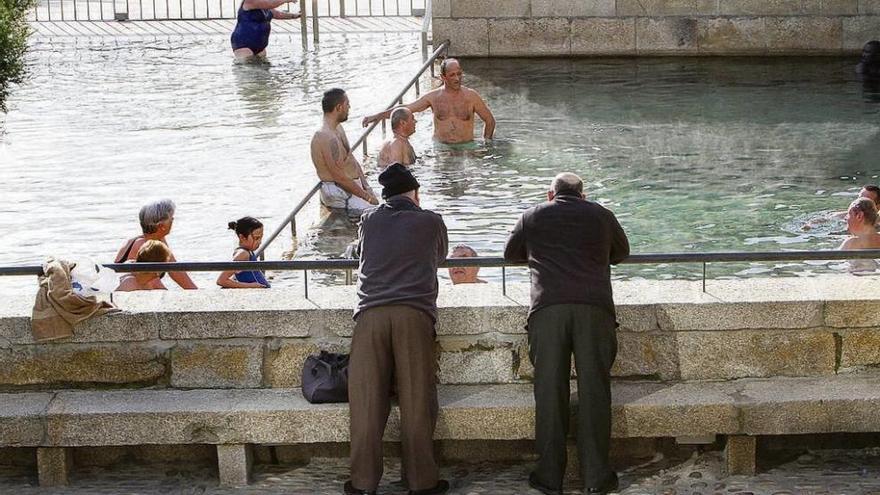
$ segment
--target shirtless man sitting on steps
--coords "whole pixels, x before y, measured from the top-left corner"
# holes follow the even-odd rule
[[[415,113],[431,108],[434,116],[434,138],[442,143],[451,144],[470,142],[474,140],[475,112],[484,122],[483,139],[488,140],[492,139],[495,128],[495,119],[489,108],[477,92],[462,85],[463,72],[457,59],[450,58],[443,61],[440,68],[443,86],[426,94],[414,102],[403,106]],[[365,127],[378,120],[388,118],[393,110],[390,110],[363,118],[363,126]]]
[[[364,175],[362,168],[351,152],[347,137],[341,124],[347,120],[350,106],[348,97],[342,89],[335,88],[325,92],[322,101],[322,108],[324,113],[323,126],[314,134],[311,144],[312,160],[319,178],[322,182],[320,193],[321,204],[329,208],[347,210],[351,216],[359,216],[362,212],[378,202]]]

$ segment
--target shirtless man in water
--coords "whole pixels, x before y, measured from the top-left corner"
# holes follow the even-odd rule
[[[341,124],[347,120],[350,108],[349,100],[344,90],[336,88],[325,91],[322,101],[322,108],[324,113],[323,126],[314,135],[311,142],[311,156],[318,176],[322,183],[320,193],[321,203],[328,208],[345,209],[352,214],[358,215],[373,205],[377,205],[378,201],[367,181],[361,166],[351,153],[349,142]]]
[[[399,163],[408,167],[415,162],[416,156],[413,148],[409,141],[409,137],[415,132],[416,126],[416,120],[412,112],[408,109],[404,107],[398,107],[391,112],[391,127],[394,137],[384,143],[378,157],[378,166],[380,170],[383,170],[392,164]]]
[[[442,143],[451,144],[470,142],[474,140],[474,114],[476,113],[484,122],[483,139],[488,140],[492,139],[495,128],[495,120],[491,111],[477,92],[462,85],[463,72],[457,59],[448,58],[441,65],[441,78],[444,83],[442,87],[427,93],[419,99],[404,106],[415,113],[431,108],[434,116],[434,137]],[[390,110],[363,118],[364,128],[377,120],[389,118]]]

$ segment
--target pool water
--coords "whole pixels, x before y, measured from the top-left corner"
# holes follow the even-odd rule
[[[421,182],[423,205],[444,215],[452,244],[469,243],[483,255],[501,254],[507,233],[523,209],[543,199],[552,176],[570,170],[584,177],[588,196],[613,209],[629,235],[634,253],[835,248],[843,239],[844,224],[831,214],[845,209],[863,183],[880,183],[880,89],[856,81],[852,60],[832,58],[736,59],[660,59],[465,60],[465,84],[482,93],[499,120],[495,141],[454,148],[433,144],[430,113],[421,114],[413,144],[421,157],[415,171]],[[14,91],[0,144],[0,178],[6,190],[0,202],[0,265],[35,263],[50,254],[110,261],[124,240],[138,233],[137,211],[150,198],[171,197],[179,205],[170,242],[179,260],[229,260],[237,241],[225,224],[245,214],[262,218],[269,232],[316,182],[307,145],[321,121],[321,92],[336,85],[348,90],[353,106],[346,128],[351,142],[359,136],[361,117],[385,107],[421,64],[419,39],[411,34],[327,35],[317,50],[303,52],[297,37],[274,36],[269,49],[271,65],[233,65],[225,37],[77,42],[73,44],[36,44],[30,54],[31,80]],[[314,200],[300,216],[296,258],[340,257],[355,231],[344,222],[331,222],[322,229],[311,228],[320,215]],[[715,276],[805,275],[842,269],[839,263],[730,264],[711,268]],[[617,278],[691,278],[700,272],[693,266],[625,266],[614,271]],[[295,250],[291,237],[285,234],[266,253],[271,260]],[[195,274],[198,284],[212,287],[215,274]],[[382,136],[378,131],[369,141],[370,155],[376,155]],[[287,274],[273,274],[279,286],[297,277]],[[372,158],[367,159],[368,174],[378,191]],[[437,84],[425,75],[422,88]]]

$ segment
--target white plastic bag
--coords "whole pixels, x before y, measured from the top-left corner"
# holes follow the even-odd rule
[[[110,294],[119,284],[119,277],[115,272],[100,265],[91,260],[77,260],[71,272],[71,283],[73,291],[77,294],[84,297],[104,295]]]

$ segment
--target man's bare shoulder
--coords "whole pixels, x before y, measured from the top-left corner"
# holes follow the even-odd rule
[[[467,87],[462,87],[461,89],[464,93],[467,98],[471,100],[482,100],[482,97],[477,91]]]

